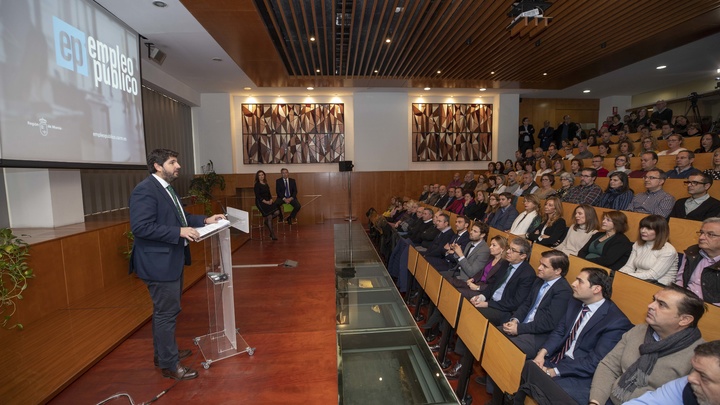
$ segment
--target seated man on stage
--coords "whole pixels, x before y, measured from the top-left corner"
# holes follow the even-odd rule
[[[290,204],[293,208],[287,220],[287,224],[292,224],[293,220],[296,218],[297,214],[301,208],[301,205],[297,199],[297,188],[295,179],[289,177],[289,171],[285,168],[281,168],[281,178],[276,180],[276,193],[277,197],[276,204],[280,205],[285,204]]]
[[[576,402],[580,404],[588,404],[592,378],[598,364],[615,346],[625,332],[631,329],[633,325],[617,306],[609,298],[609,278],[604,270],[597,268],[584,268],[572,284],[574,299],[569,302],[567,312],[542,346],[533,360],[528,360],[523,368],[521,385],[514,397],[514,404],[524,404],[526,395],[530,395],[540,403],[570,404]]]

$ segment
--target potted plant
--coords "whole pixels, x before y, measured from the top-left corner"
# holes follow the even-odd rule
[[[212,160],[210,160],[208,164],[203,166],[202,167],[203,174],[192,179],[190,183],[189,194],[194,197],[195,201],[204,205],[205,214],[210,217],[213,213],[211,201],[212,201],[212,191],[214,187],[218,187],[220,190],[224,190],[226,185],[225,180],[223,176],[215,173]]]
[[[2,316],[2,327],[9,329],[18,328],[20,331],[24,326],[20,323],[11,324],[10,320],[16,311],[17,307],[17,301],[23,298],[22,294],[27,288],[29,279],[34,277],[32,269],[29,268],[26,261],[29,254],[29,245],[14,235],[11,229],[3,228],[0,231],[0,316]]]

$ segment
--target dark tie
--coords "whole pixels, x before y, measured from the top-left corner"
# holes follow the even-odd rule
[[[183,227],[187,227],[188,225],[177,196],[172,186],[168,184],[167,189],[170,193],[180,219]]]
[[[288,198],[290,197],[290,193],[288,181],[287,179],[284,179],[285,187],[285,197]]]
[[[569,349],[576,337],[577,332],[580,326],[585,315],[589,312],[589,308],[585,305],[583,305],[580,315],[573,327],[570,334],[567,339],[563,347],[562,351],[559,352],[552,361],[553,363],[557,364],[563,358],[565,354]]]

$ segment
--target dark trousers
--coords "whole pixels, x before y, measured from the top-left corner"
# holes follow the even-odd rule
[[[152,328],[154,353],[158,358],[160,368],[172,368],[176,366],[179,361],[178,356],[178,349],[175,337],[176,324],[176,320],[181,310],[181,300],[183,281],[182,275],[178,280],[168,282],[147,280],[143,280],[147,286],[151,298],[153,302]]]
[[[292,198],[294,199],[287,204],[292,205],[293,209],[289,216],[290,219],[294,219],[301,208],[301,204],[299,202],[297,198]],[[282,198],[283,197],[279,197],[276,201],[276,203],[280,206],[285,203]]]
[[[547,404],[558,405],[566,405],[587,404],[589,400],[589,391],[592,378],[564,377],[550,377],[531,360],[527,360],[521,375],[522,378],[520,387],[514,398],[514,404],[524,404],[526,395],[530,395],[541,405]],[[549,367],[555,367],[547,360],[544,366]]]
[[[526,354],[526,358],[530,360],[534,358],[546,340],[549,334],[542,333],[544,334],[526,334],[515,336],[509,336],[510,340],[522,351]]]

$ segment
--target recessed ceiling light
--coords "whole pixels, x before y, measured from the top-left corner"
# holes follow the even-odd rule
[[[214,57],[213,59],[212,57],[212,60],[218,62],[222,61],[222,58],[218,57]]]
[[[545,72],[544,71],[543,76],[547,76],[547,73]]]
[[[310,91],[314,90],[314,87],[307,87],[307,90],[311,90]]]
[[[425,87],[424,90],[427,91],[431,90],[431,88],[429,87]]]
[[[661,66],[657,66],[656,69],[659,70],[665,69],[668,66],[664,65],[659,65]]]
[[[480,88],[479,91],[482,91],[480,92],[485,91],[488,89],[484,88]]]
[[[585,90],[583,90],[583,93],[589,93],[592,91],[588,89]]]
[[[160,8],[163,8],[169,6],[163,1],[153,1],[153,5]]]
[[[376,68],[376,70],[374,70],[374,73],[378,73],[379,72]]]
[[[316,69],[316,73],[320,73],[320,69]]]
[[[313,36],[311,36],[310,39],[311,42],[313,42],[317,39]]]
[[[437,74],[441,74],[441,70],[439,70],[438,69]]]
[[[395,9],[395,13],[399,13],[403,11],[405,9],[402,7],[396,7]]]
[[[391,43],[391,38],[386,38],[385,42],[387,43]]]
[[[244,90],[248,91],[246,90],[251,90],[251,87],[244,87]]]
[[[493,71],[491,71],[490,74],[493,75],[496,73]]]

